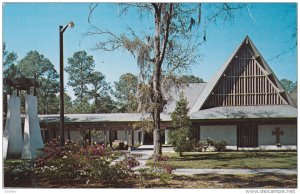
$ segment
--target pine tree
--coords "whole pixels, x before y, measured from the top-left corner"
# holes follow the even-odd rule
[[[185,98],[183,92],[181,92],[179,96],[179,100],[176,103],[176,107],[174,111],[174,112],[171,113],[172,124],[173,128],[178,129],[184,127],[189,127],[190,125],[190,119],[188,115],[188,113],[189,111],[187,98]]]
[[[171,114],[173,130],[169,133],[170,142],[173,146],[175,151],[179,153],[181,157],[183,152],[191,151],[193,147],[193,142],[192,138],[190,125],[191,125],[190,119],[188,115],[189,110],[188,106],[188,102],[186,98],[184,97],[183,93],[180,93],[179,97],[180,97],[178,101],[176,102],[176,106],[175,110]]]
[[[89,55],[84,51],[79,51],[74,53],[72,58],[68,58],[68,66],[66,66],[65,70],[69,75],[68,83],[67,84],[72,87],[75,94],[75,95],[79,101],[83,101],[85,96],[89,95],[89,90],[88,85],[89,85],[91,81],[92,73],[94,71],[95,65],[94,61],[93,56]]]

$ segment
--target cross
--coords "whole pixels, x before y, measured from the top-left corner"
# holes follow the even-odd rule
[[[280,135],[283,135],[283,131],[280,131],[280,128],[276,128],[275,131],[272,131],[272,135],[276,135],[276,144],[279,144],[280,142]]]

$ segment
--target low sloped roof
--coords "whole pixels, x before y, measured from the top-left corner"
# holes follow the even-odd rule
[[[191,108],[194,104],[198,98],[205,87],[206,83],[190,83],[190,84],[176,88],[177,87],[172,87],[169,92],[169,96],[171,97],[168,101],[165,107],[164,112],[164,113],[168,114],[174,111],[176,106],[176,101],[178,101],[180,92],[183,92],[188,101],[188,107]]]
[[[239,119],[250,118],[248,119],[270,118],[274,119],[279,118],[297,118],[297,109],[290,105],[271,105],[266,106],[231,106],[217,107],[203,110],[190,114],[190,120],[218,120],[235,119]],[[65,123],[93,123],[116,122],[136,122],[141,121],[144,119],[149,118],[150,114],[136,113],[104,113],[102,114],[65,114]],[[59,123],[60,119],[60,114],[54,114],[52,115],[38,115],[40,122],[45,123]],[[171,121],[169,114],[161,113],[161,121]]]
[[[204,120],[225,119],[234,119],[253,118],[257,119],[258,118],[297,118],[297,109],[294,107],[290,105],[267,105],[265,106],[228,106],[211,108],[203,110],[190,114],[190,118],[193,120]]]
[[[101,114],[66,114],[64,115],[65,119],[64,123],[88,123],[107,122],[136,122],[141,121],[147,118],[149,118],[150,114],[136,113],[103,113]],[[39,115],[39,121],[45,123],[58,123],[60,120],[60,115],[58,114],[54,114],[50,115]],[[169,121],[171,120],[170,116],[169,116],[165,114],[161,114],[161,120],[164,121]]]

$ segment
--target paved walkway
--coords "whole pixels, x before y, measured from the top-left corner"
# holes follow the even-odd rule
[[[176,169],[171,173],[179,175],[185,175],[206,174],[271,174],[269,173],[276,174],[283,174],[290,175],[297,174],[297,169]],[[142,156],[136,159],[139,161],[140,165],[137,167],[133,168],[133,170],[137,170],[141,168],[147,168],[146,163],[147,160],[152,156],[153,152],[153,145],[145,145],[141,146],[135,150],[129,151],[128,154],[141,154]],[[163,147],[162,152],[174,152],[173,148],[171,147]],[[118,161],[123,160],[126,156],[122,156],[112,162],[113,164]]]
[[[297,174],[297,169],[175,169],[174,171],[173,169],[173,174],[181,175],[185,175],[204,174],[281,174],[290,175]]]

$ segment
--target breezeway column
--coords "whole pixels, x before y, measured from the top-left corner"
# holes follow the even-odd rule
[[[128,133],[127,131],[128,136],[127,141],[128,139],[127,145],[128,143],[128,151],[131,151],[133,148],[132,142],[133,140],[133,130],[132,129],[128,129]]]
[[[169,144],[169,135],[168,137],[169,134],[170,129],[169,131],[169,129],[165,129],[165,143],[166,145]]]
[[[145,144],[144,143],[144,131],[141,131],[141,145]]]
[[[104,131],[104,145],[107,146],[107,132],[105,128]]]

